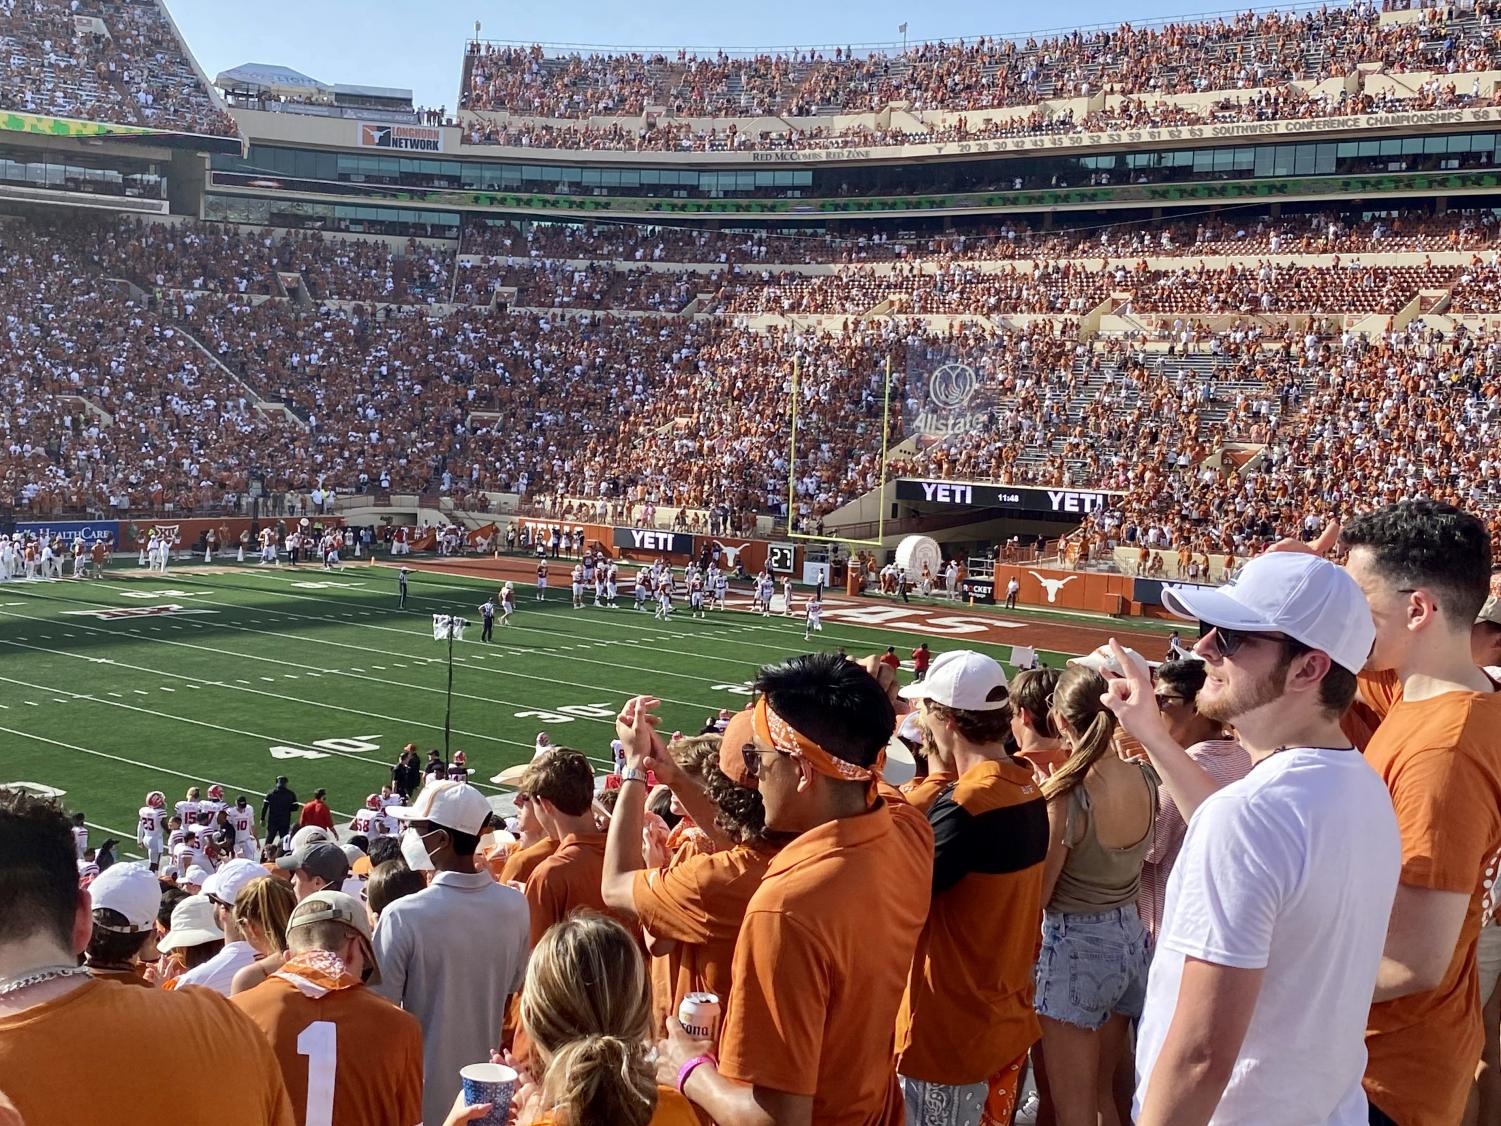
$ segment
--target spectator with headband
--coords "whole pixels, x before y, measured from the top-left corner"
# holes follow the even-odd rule
[[[676,740],[665,748],[654,731],[656,699],[639,696],[625,706],[617,723],[625,757],[618,800],[608,829],[602,884],[604,902],[643,927],[651,956],[652,1027],[663,1028],[688,993],[709,992],[723,999],[730,997],[735,946],[747,906],[782,840],[766,828],[760,796],[745,777],[742,749],[751,740],[749,713],[731,719],[725,734]],[[648,866],[641,847],[648,770],[666,784],[691,817],[729,839],[729,846],[708,852],[679,851],[662,867]],[[720,768],[726,746],[734,746],[730,763],[734,777]],[[703,781],[699,785],[677,758],[689,759]]]
[[[1112,1115],[1112,1077],[1126,1050],[1126,1021],[1139,1017],[1145,994],[1148,960],[1146,936],[1134,903],[1157,806],[1158,777],[1148,764],[1123,758],[1116,750],[1117,723],[1102,701],[1106,683],[1101,674],[1081,661],[1062,672],[1053,694],[1052,717],[1070,751],[1069,759],[1041,784],[1048,803],[1049,845],[1042,885],[1043,903],[1042,944],[1035,971],[1035,1005],[1042,1027],[1039,1091],[1045,1108],[1052,1106],[1060,1126],[1084,1126]]]
[[[374,951],[382,975],[374,990],[416,1016],[423,1030],[424,1074],[423,1121],[442,1122],[460,1086],[459,1068],[488,1059],[490,1049],[499,1044],[508,997],[520,990],[530,935],[525,899],[515,889],[499,885],[475,861],[479,839],[492,820],[490,804],[476,788],[463,782],[435,781],[424,787],[413,806],[391,806],[390,814],[408,825],[401,837],[402,856],[413,871],[432,873],[429,886],[386,905],[374,936]]]
[[[187,1121],[230,1126],[292,1126],[295,1120],[274,1056],[255,1026],[222,997],[202,988],[168,992],[94,978],[78,960],[92,936],[94,923],[90,893],[79,887],[69,820],[56,804],[15,790],[0,790],[0,993],[0,1088],[10,1097],[21,1120],[38,1126],[75,1119],[106,1120],[113,1126],[153,1126],[161,1121],[163,1092],[158,1050],[164,1030],[192,1049],[193,1066],[212,1081],[175,1084],[170,1092],[173,1111]],[[79,1053],[89,1044],[109,1045],[83,1061]]]
[[[144,964],[156,960],[155,921],[162,899],[162,884],[146,864],[121,863],[112,866],[89,884],[89,894],[93,904],[93,929],[85,953],[85,963],[93,977],[118,981],[125,984],[152,987],[143,974]]]
[[[1472,659],[1472,627],[1488,595],[1492,545],[1485,525],[1475,516],[1428,499],[1397,503],[1356,518],[1343,528],[1340,542],[1349,550],[1347,569],[1365,594],[1377,629],[1366,672],[1394,674],[1397,693],[1365,749],[1365,758],[1388,785],[1401,832],[1402,869],[1370,1017],[1366,1082],[1374,1125],[1435,1126],[1460,1120],[1484,1040],[1475,955],[1481,926],[1495,908],[1493,885],[1501,837],[1501,692]]]
[[[880,684],[863,668],[837,654],[812,654],[761,669],[754,684],[760,696],[752,712],[753,744],[742,749],[745,772],[757,779],[769,830],[792,835],[752,897],[736,943],[732,981],[716,1060],[709,1043],[691,1041],[672,1018],[658,1056],[658,1082],[673,1083],[720,1126],[811,1121],[900,1122],[904,1109],[892,1059],[892,1033],[911,960],[929,908],[934,840],[926,819],[880,781],[880,756],[895,727],[895,711]]]
[[[1111,682],[1106,701],[1157,764],[1189,826],[1171,877],[1137,1044],[1137,1126],[1174,1126],[1186,1122],[1366,1122],[1363,1035],[1400,864],[1400,840],[1390,798],[1339,726],[1377,633],[1359,587],[1343,569],[1309,554],[1274,552],[1251,561],[1233,587],[1168,587],[1163,598],[1170,612],[1199,620],[1202,636],[1193,650],[1206,661],[1206,682],[1196,697],[1199,712],[1234,729],[1256,766],[1246,777],[1222,787],[1171,738],[1148,675],[1111,643],[1127,674]]]
[[[924,680],[901,689],[902,698],[917,703],[923,730],[958,774],[926,809],[935,847],[931,910],[918,942],[896,1026],[896,1064],[907,1107],[907,1121],[918,1126],[978,1126],[984,1120],[1009,1123],[1017,1106],[1017,1089],[1040,1028],[1033,1006],[1033,966],[1042,910],[1043,867],[1048,851],[1048,812],[1030,765],[1004,750],[1012,715],[1005,673],[994,659],[975,652],[959,650],[937,656]]]
[[[287,922],[288,960],[268,978],[231,1001],[261,1029],[277,1058],[293,1105],[305,1109],[298,1119],[306,1124],[346,1122],[372,1126],[412,1126],[423,1119],[423,1035],[418,1019],[366,988],[380,979],[367,912],[359,901],[339,891],[322,889],[299,902]]]
[[[1165,661],[1155,671],[1155,702],[1162,713],[1170,738],[1210,775],[1216,786],[1223,786],[1246,776],[1251,771],[1251,758],[1222,722],[1197,710],[1197,697],[1206,680],[1206,664],[1196,657]],[[1137,908],[1150,940],[1154,943],[1163,919],[1168,881],[1188,826],[1170,790],[1159,794],[1159,806],[1154,825],[1152,843],[1144,859]]]

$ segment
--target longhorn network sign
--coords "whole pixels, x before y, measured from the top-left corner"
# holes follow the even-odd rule
[[[1107,508],[1120,493],[1098,490],[1069,490],[932,480],[898,479],[895,484],[895,496],[898,501],[918,501],[942,506],[984,509],[997,508],[1028,516],[1065,517],[1081,516]]]

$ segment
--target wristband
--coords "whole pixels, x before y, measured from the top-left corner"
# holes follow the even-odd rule
[[[628,767],[620,771],[619,777],[622,783],[634,781],[644,784],[648,784],[648,776],[646,772],[638,768],[632,768]]]
[[[684,1087],[693,1072],[700,1066],[704,1064],[712,1064],[717,1067],[717,1059],[710,1053],[706,1053],[691,1058],[684,1063],[678,1073],[676,1085],[680,1094],[684,1093]]]

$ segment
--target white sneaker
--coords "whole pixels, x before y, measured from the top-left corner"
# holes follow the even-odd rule
[[[1015,1122],[1020,1126],[1036,1123],[1040,1107],[1040,1098],[1036,1091],[1031,1091],[1026,1095],[1016,1113]]]

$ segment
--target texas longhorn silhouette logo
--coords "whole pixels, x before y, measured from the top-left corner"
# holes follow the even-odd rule
[[[1029,574],[1036,578],[1046,591],[1048,604],[1055,603],[1058,595],[1067,584],[1078,577],[1071,575],[1061,579],[1046,578],[1034,570],[1029,570]]]

